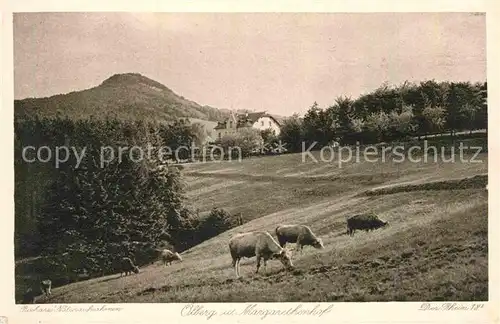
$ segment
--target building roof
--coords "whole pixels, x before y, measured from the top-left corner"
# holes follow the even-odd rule
[[[280,123],[276,118],[264,111],[265,112],[255,112],[251,113],[239,114],[237,116],[237,123],[238,127],[246,126],[246,125],[250,126],[252,125],[261,118],[264,117],[268,117],[272,119],[279,125],[280,125]],[[235,116],[232,115],[232,116],[225,119],[225,121],[219,122],[216,127],[213,128],[216,129],[225,129],[226,127],[226,122],[232,118],[235,122],[236,120]]]
[[[231,112],[231,115],[224,120],[225,121],[220,122],[213,128],[216,129],[225,129],[227,121],[231,120],[232,121],[236,123],[238,123],[238,119],[237,116],[235,116],[234,112]]]
[[[267,115],[266,112],[253,112],[255,113],[241,114],[240,113],[240,118],[246,119],[252,122],[253,123],[255,123],[259,118],[264,117]]]

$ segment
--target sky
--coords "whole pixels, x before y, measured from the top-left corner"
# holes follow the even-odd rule
[[[484,15],[463,13],[231,13],[16,13],[14,17],[14,94],[16,99],[48,96],[91,88],[117,73],[140,73],[167,86],[175,92],[202,105],[224,108],[263,111],[280,115],[302,114],[316,101],[320,107],[328,107],[341,95],[354,98],[374,90],[385,82],[392,84],[401,84],[406,80],[416,82],[433,79],[437,81],[486,81],[486,28]]]

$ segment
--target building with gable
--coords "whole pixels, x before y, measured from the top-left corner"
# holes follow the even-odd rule
[[[214,129],[215,135],[215,139],[218,140],[227,135],[236,133],[239,129],[246,128],[253,128],[261,131],[269,129],[273,130],[276,136],[280,134],[280,123],[271,115],[264,111],[265,112],[257,112],[241,114],[236,114],[232,113],[227,119],[217,124]]]

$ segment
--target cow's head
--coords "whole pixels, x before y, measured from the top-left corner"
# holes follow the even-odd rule
[[[313,242],[312,246],[317,249],[323,249],[324,247],[324,246],[323,242],[321,238],[316,238]]]
[[[175,252],[175,255],[178,260],[182,262],[183,260],[179,253],[177,252]]]
[[[275,254],[274,257],[275,258],[279,259],[286,269],[290,270],[294,268],[291,258],[291,256],[290,252],[286,249],[281,249],[281,251]]]
[[[134,266],[133,271],[134,273],[138,274],[140,271],[138,266]]]

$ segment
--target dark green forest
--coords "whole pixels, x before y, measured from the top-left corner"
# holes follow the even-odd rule
[[[167,145],[174,149],[180,145],[190,145],[195,135],[188,121],[181,120],[168,124],[164,124],[141,121],[124,121],[112,119],[93,119],[43,118],[35,117],[15,121],[15,247],[16,259],[41,256],[37,261],[19,266],[15,273],[19,278],[30,274],[49,275],[55,284],[64,284],[74,280],[83,272],[92,277],[113,273],[115,269],[114,260],[126,256],[131,257],[137,265],[143,265],[154,261],[158,257],[156,248],[167,247],[181,251],[221,232],[232,226],[230,215],[222,210],[214,209],[211,214],[202,218],[186,206],[183,194],[184,186],[178,168],[163,162],[158,156],[158,149]],[[56,168],[53,162],[26,162],[23,158],[23,148],[28,146],[57,148],[62,145],[79,151],[85,148],[85,154],[79,166],[74,155]],[[119,153],[118,147],[150,147],[150,158],[138,156],[139,152],[130,150]],[[115,154],[114,159],[107,158],[108,163],[101,165],[101,147],[113,147]],[[26,161],[36,158],[34,151],[27,151]]]

